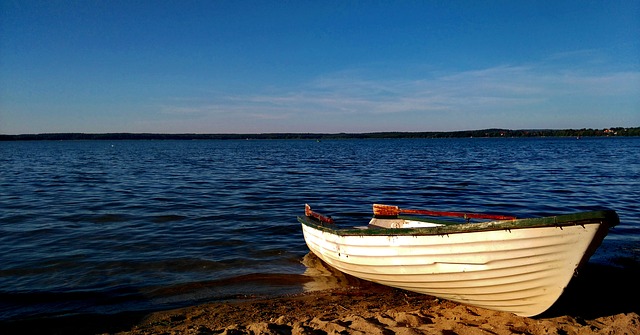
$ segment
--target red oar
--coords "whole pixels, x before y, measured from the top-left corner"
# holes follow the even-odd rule
[[[322,222],[332,224],[334,223],[334,221],[331,217],[323,215],[312,210],[310,206],[307,204],[305,204],[305,215],[308,216],[313,217],[317,219]]]
[[[412,214],[436,216],[461,217],[467,219],[481,219],[504,220],[513,220],[517,217],[511,216],[498,215],[475,213],[452,212],[440,211],[405,209],[401,209],[397,206],[384,205],[380,204],[373,204],[373,211],[375,216],[397,216],[400,214]]]

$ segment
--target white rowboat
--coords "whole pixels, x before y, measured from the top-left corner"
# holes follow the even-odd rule
[[[311,251],[326,263],[340,271],[365,280],[483,308],[514,313],[521,316],[538,315],[551,307],[560,296],[581,264],[586,263],[605,237],[609,228],[619,223],[616,211],[606,210],[548,217],[519,219],[505,216],[400,209],[392,206],[374,205],[374,215],[368,226],[340,228],[331,218],[315,212],[306,204],[305,215],[299,217],[306,243]],[[455,223],[418,217],[406,217],[401,214],[464,217],[468,222]],[[490,221],[470,223],[469,219],[489,219]]]

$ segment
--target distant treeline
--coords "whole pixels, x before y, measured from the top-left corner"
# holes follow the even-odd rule
[[[492,129],[445,132],[386,132],[364,133],[283,133],[248,134],[164,134],[142,133],[104,133],[100,134],[84,133],[56,133],[9,135],[0,135],[0,141],[66,140],[226,140],[249,139],[307,139],[311,140],[334,139],[370,139],[393,138],[453,138],[486,137],[492,138],[501,137],[599,137],[603,136],[616,137],[640,136],[640,127],[625,128],[621,127],[602,129],[580,129],[546,130],[542,129],[526,130]]]

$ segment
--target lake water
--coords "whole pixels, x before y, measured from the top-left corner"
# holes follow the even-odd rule
[[[614,266],[638,266],[640,262],[640,138],[565,138],[493,139],[465,139],[373,140],[326,140],[321,142],[296,140],[126,141],[60,141],[0,142],[0,321],[42,316],[165,309],[204,302],[301,292],[309,280],[303,260],[308,252],[296,216],[302,214],[305,202],[324,212],[370,212],[372,203],[393,204],[408,208],[489,212],[523,217],[560,214],[606,207],[617,210],[622,223],[611,231],[591,261]]]

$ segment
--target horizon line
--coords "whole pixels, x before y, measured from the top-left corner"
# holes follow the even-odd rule
[[[416,132],[398,131],[347,133],[343,132],[335,133],[288,132],[272,133],[140,133],[122,132],[100,133],[84,133],[78,132],[56,133],[20,134],[12,135],[0,134],[0,141],[39,140],[117,140],[174,139],[178,140],[193,139],[316,139],[401,138],[444,138],[485,137],[590,137],[613,136],[640,136],[640,127],[612,127],[599,129],[590,128],[572,129],[513,129],[494,128],[471,130],[443,131],[428,131]]]
[[[454,130],[432,131],[393,131],[349,132],[276,132],[246,133],[242,132],[226,133],[214,133],[182,132],[178,133],[166,132],[123,132],[119,131],[113,132],[48,132],[34,133],[4,134],[0,133],[0,136],[35,136],[58,135],[158,135],[179,136],[184,135],[209,136],[213,135],[218,136],[249,135],[340,135],[344,134],[349,135],[389,134],[420,134],[435,133],[439,134],[446,133],[474,132],[485,131],[508,131],[512,132],[525,131],[595,131],[640,129],[640,127],[630,127],[614,126],[616,127],[594,128],[522,128],[517,129],[503,128],[490,128],[476,129]]]

